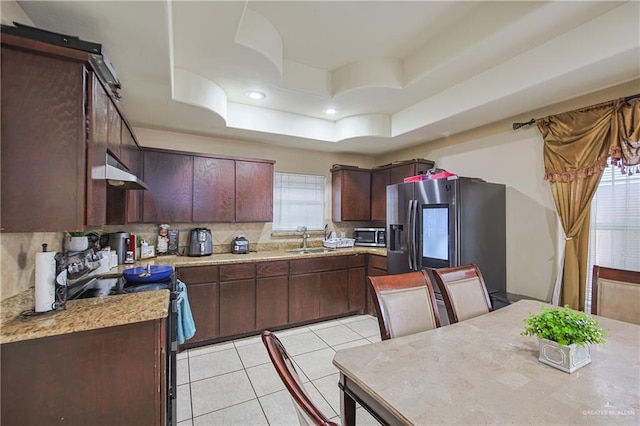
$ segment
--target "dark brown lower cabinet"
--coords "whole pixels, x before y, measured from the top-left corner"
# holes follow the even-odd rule
[[[132,324],[0,345],[0,355],[2,360],[1,379],[1,425],[8,425],[160,425],[165,423],[165,384],[166,318]]]
[[[196,328],[196,332],[193,337],[185,342],[184,347],[190,347],[197,346],[198,343],[210,341],[220,336],[219,321],[220,317],[219,304],[220,296],[219,294],[220,288],[218,280],[218,266],[200,266],[198,267],[178,268],[177,273],[180,280],[187,284],[187,292],[194,321]]]
[[[348,306],[349,312],[366,312],[366,260],[367,256],[363,255],[350,256],[349,263],[349,293],[348,297],[349,301]]]
[[[256,330],[256,284],[255,279],[249,279],[245,280],[220,282],[220,332],[221,336],[230,336],[250,332]]]
[[[322,272],[318,273],[319,279],[319,318],[334,316],[349,312],[349,292],[348,288],[349,280],[349,273],[347,268],[343,270]]]
[[[368,265],[367,272],[367,276],[378,276],[387,274],[386,267],[386,256],[370,255]],[[374,296],[372,291],[368,282],[366,284],[366,313],[371,315],[376,316],[376,312],[373,298]]]
[[[319,309],[319,282],[317,272],[310,274],[306,274],[290,276],[289,281],[289,318],[291,323],[296,323],[314,320],[320,318]]]
[[[220,332],[221,336],[230,336],[254,331],[256,329],[255,325],[256,311],[256,263],[244,263],[240,264],[220,265]]]
[[[265,329],[282,326],[289,323],[289,276],[289,260],[282,260],[280,261],[273,261],[256,263],[256,329],[260,331]]]
[[[187,284],[190,303],[196,325],[196,335],[182,346],[189,348],[220,341],[242,335],[249,335],[271,328],[283,328],[289,325],[304,323],[355,313],[363,313],[367,309],[366,296],[366,254],[319,257],[214,266],[178,267],[178,277]]]

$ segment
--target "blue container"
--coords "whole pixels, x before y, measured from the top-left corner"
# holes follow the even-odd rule
[[[123,277],[129,282],[146,283],[160,281],[170,277],[173,272],[173,266],[157,265],[152,265],[150,269],[151,276],[143,277],[139,275],[147,272],[147,267],[145,266],[130,268],[123,271]]]

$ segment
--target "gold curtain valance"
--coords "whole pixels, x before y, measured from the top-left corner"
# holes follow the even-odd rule
[[[544,151],[545,179],[551,182],[571,182],[577,179],[584,179],[595,174],[599,175],[606,165],[607,158],[612,157],[612,163],[620,167],[624,173],[636,166],[637,171],[640,171],[640,113],[640,103],[637,98],[632,100],[619,99],[577,110],[563,113],[536,120],[536,124],[545,141]]]

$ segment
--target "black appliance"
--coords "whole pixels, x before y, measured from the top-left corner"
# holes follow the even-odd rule
[[[211,255],[213,251],[212,244],[212,237],[211,230],[206,228],[195,228],[190,231],[189,238],[189,242],[187,248],[187,256],[206,256]]]
[[[485,182],[481,179],[461,177],[455,177],[392,185],[387,186],[387,273],[395,274],[424,269],[431,273],[434,268],[458,266],[473,263],[478,265],[493,301],[498,294],[506,295],[506,218],[505,185]],[[436,283],[432,280],[437,299],[442,299]]]
[[[232,241],[231,246],[232,253],[237,254],[247,254],[249,251],[249,241],[242,235],[241,235],[237,237]]]
[[[166,398],[166,426],[175,426],[177,422],[177,356],[178,348],[177,329],[178,309],[179,305],[176,273],[175,272],[169,277],[157,282],[133,283],[128,282],[122,277],[106,279],[93,279],[81,288],[77,288],[69,292],[69,299],[80,299],[123,294],[157,290],[166,289],[170,290],[169,314],[167,318],[166,335],[167,342],[166,347],[166,381],[167,385]]]

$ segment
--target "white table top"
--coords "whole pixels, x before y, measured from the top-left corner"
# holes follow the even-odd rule
[[[340,372],[353,381],[398,418],[402,423],[419,425],[440,424],[640,424],[640,326],[600,317],[601,326],[610,330],[605,344],[591,347],[592,363],[570,374],[538,362],[538,339],[519,335],[524,327],[523,319],[531,312],[539,313],[541,302],[522,300],[516,303],[485,315],[434,330],[372,344],[337,351],[333,362]]]

